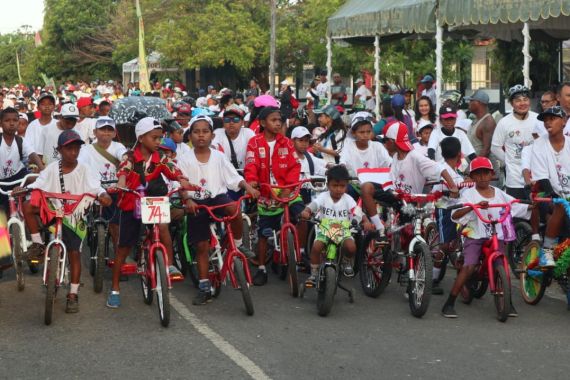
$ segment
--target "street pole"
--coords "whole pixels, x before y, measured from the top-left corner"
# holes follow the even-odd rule
[[[139,55],[138,59],[139,69],[139,85],[142,93],[144,94],[151,91],[147,66],[145,47],[144,24],[140,5],[139,0],[135,0],[136,14],[138,19],[139,31]]]
[[[276,44],[276,13],[277,9],[276,0],[271,0],[271,22],[270,45],[270,58],[269,73],[270,89],[270,93],[273,97],[275,94],[275,66]]]

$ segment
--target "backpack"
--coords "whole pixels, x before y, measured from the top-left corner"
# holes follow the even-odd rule
[[[20,161],[22,161],[24,160],[23,153],[23,140],[21,136],[15,135],[15,139],[19,153]],[[4,134],[0,133],[0,146],[1,146],[3,139],[3,135]]]
[[[307,160],[309,167],[310,174],[311,176],[314,175],[314,163],[311,156],[308,152],[305,152],[304,155]]]

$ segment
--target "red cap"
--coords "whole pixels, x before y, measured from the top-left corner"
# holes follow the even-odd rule
[[[490,160],[486,157],[476,157],[475,159],[471,161],[469,167],[469,171],[472,172],[477,170],[484,169],[490,170],[494,172],[494,169],[492,164]]]
[[[408,134],[408,130],[406,124],[399,122],[394,122],[389,125],[385,134],[385,138],[393,139],[396,145],[400,150],[408,152],[414,148],[410,142]]]
[[[81,97],[83,98],[79,98],[77,102],[77,107],[80,108],[87,106],[89,106],[93,104],[92,99],[91,97]]]

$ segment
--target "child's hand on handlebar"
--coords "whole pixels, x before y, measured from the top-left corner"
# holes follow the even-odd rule
[[[306,209],[304,210],[303,210],[301,214],[301,218],[306,220],[310,219],[311,214],[310,210]]]
[[[191,199],[187,199],[186,204],[186,208],[188,212],[188,213],[193,214],[195,215],[197,211],[196,206],[198,205]]]
[[[26,194],[28,191],[28,189],[26,188],[20,187],[22,186],[18,186],[14,188],[13,187],[12,194],[14,196],[18,196]]]
[[[369,221],[363,221],[362,223],[362,227],[365,232],[372,232],[376,230],[375,225]]]
[[[111,206],[112,202],[112,198],[110,197],[108,193],[104,192],[106,193],[103,193],[98,196],[98,200],[102,207],[107,207]]]
[[[250,195],[253,199],[258,199],[260,195],[260,192],[256,189],[254,188],[250,185],[246,183],[245,185],[245,189],[246,193]]]
[[[488,201],[482,201],[477,204],[482,208],[480,209],[488,209],[489,203]]]

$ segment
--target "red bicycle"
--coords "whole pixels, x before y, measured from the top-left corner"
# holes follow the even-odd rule
[[[470,280],[471,284],[476,284],[487,281],[491,292],[494,296],[495,306],[497,310],[497,318],[502,322],[506,322],[510,310],[511,294],[511,283],[508,259],[504,253],[499,249],[499,243],[496,226],[503,223],[510,215],[511,207],[513,203],[530,203],[530,202],[514,199],[508,203],[496,204],[488,204],[488,208],[501,208],[505,210],[498,219],[494,219],[490,216],[486,217],[482,215],[480,211],[483,207],[478,204],[466,203],[458,204],[448,207],[448,210],[461,209],[459,208],[470,207],[481,221],[486,224],[490,224],[492,228],[491,237],[483,246],[481,258],[481,262]],[[473,298],[473,293],[478,285],[464,287],[462,294],[464,300],[468,297]]]
[[[245,306],[246,312],[250,316],[254,314],[254,307],[249,288],[252,284],[252,279],[247,260],[244,254],[237,249],[231,225],[232,221],[241,215],[241,202],[252,197],[248,195],[244,195],[237,200],[229,203],[215,206],[197,205],[195,209],[203,209],[209,214],[213,221],[223,224],[225,232],[225,237],[223,245],[219,243],[214,226],[211,227],[212,239],[211,243],[213,249],[210,255],[210,263],[209,278],[212,288],[212,294],[217,297],[221,291],[221,286],[229,276],[232,288],[241,290],[243,301]],[[229,206],[230,205],[236,205],[236,210],[234,214],[220,217],[215,214],[216,210]]]

